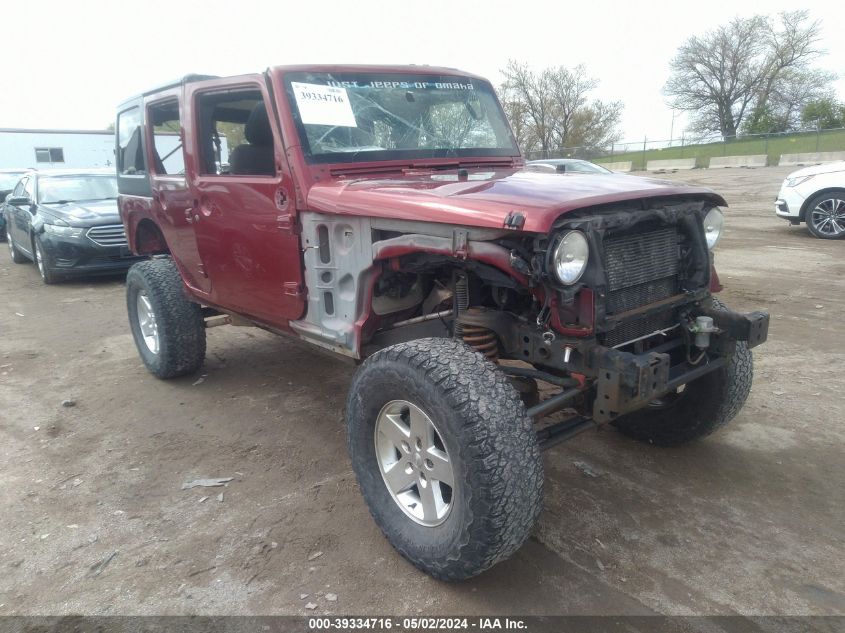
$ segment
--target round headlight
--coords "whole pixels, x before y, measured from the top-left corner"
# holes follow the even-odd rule
[[[554,253],[553,263],[556,276],[564,285],[571,285],[578,281],[586,268],[589,254],[589,245],[586,237],[581,231],[568,231],[560,241]]]
[[[704,219],[704,228],[707,245],[709,249],[712,249],[718,241],[722,232],[724,221],[723,215],[719,209],[714,206],[707,214]]]

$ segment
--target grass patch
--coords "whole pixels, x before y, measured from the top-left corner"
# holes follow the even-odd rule
[[[596,158],[593,162],[602,163],[625,161],[632,161],[634,170],[643,170],[648,160],[691,158],[696,157],[698,167],[707,167],[711,157],[768,154],[768,165],[777,165],[781,154],[835,151],[845,151],[845,130],[832,130],[819,133],[811,132],[765,138],[741,139],[731,141],[653,149],[625,152]]]

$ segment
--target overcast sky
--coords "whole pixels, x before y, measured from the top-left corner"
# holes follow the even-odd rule
[[[585,64],[591,74],[602,82],[595,96],[625,103],[622,129],[624,140],[668,138],[673,115],[660,91],[668,75],[668,63],[679,45],[692,34],[699,34],[740,14],[769,13],[803,7],[823,22],[823,47],[829,51],[818,65],[839,74],[836,95],[845,100],[845,2],[806,0],[800,3],[782,1],[632,2],[628,1],[540,2],[435,0],[410,2],[365,0],[296,2],[243,0],[192,2],[148,0],[121,2],[11,0],[4,3],[1,70],[0,127],[77,128],[103,129],[113,118],[115,105],[124,98],[161,82],[192,72],[226,75],[260,71],[271,65],[294,63],[414,63],[455,67],[488,77],[497,85],[508,58],[529,62],[532,67]],[[685,124],[679,115],[674,124],[675,136],[679,136]]]

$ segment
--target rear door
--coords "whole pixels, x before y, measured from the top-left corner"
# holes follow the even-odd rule
[[[179,88],[169,94],[146,104],[146,143],[152,195],[166,221],[163,227],[173,257],[186,283],[195,291],[203,295],[213,297],[212,280],[204,263],[197,245],[197,237],[194,230],[194,223],[199,216],[194,198],[187,184],[180,114]]]
[[[270,324],[284,326],[287,321],[300,318],[305,309],[299,237],[295,230],[292,177],[282,151],[278,124],[263,75],[250,75],[186,85],[185,103],[187,114],[183,121],[187,138],[193,139],[186,151],[190,190],[196,210],[193,225],[201,258],[209,275],[213,278],[216,303]]]

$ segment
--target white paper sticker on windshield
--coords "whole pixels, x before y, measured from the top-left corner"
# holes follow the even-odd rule
[[[302,122],[308,124],[350,127],[357,127],[355,119],[346,89],[341,87],[328,86],[304,83],[292,82],[291,84],[299,110]]]

